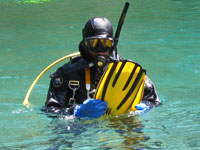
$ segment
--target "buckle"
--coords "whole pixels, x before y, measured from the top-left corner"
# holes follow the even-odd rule
[[[69,81],[68,85],[70,89],[75,90],[73,89],[78,89],[80,86],[79,81],[75,80],[69,80]]]

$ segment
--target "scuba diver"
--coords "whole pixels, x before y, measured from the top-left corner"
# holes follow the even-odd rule
[[[41,109],[46,112],[50,112],[58,114],[73,115],[78,118],[86,118],[93,119],[101,117],[105,113],[108,106],[107,102],[102,100],[95,100],[94,97],[96,90],[98,84],[103,74],[108,66],[109,62],[118,62],[124,60],[117,52],[113,47],[115,40],[113,37],[113,30],[112,25],[110,21],[104,17],[94,17],[87,21],[82,31],[83,38],[79,45],[80,56],[74,57],[67,63],[62,66],[63,67],[58,68],[56,72],[50,75],[51,79],[46,101],[45,106]],[[141,103],[135,106],[136,108],[135,114],[140,114],[145,112],[149,110],[153,107],[161,104],[158,95],[154,86],[151,80],[146,76],[144,84],[144,90],[142,98]]]

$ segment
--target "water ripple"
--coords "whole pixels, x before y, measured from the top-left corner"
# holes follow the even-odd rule
[[[21,77],[17,76],[0,76],[0,79],[4,80],[13,79],[27,78],[27,76],[19,76]]]

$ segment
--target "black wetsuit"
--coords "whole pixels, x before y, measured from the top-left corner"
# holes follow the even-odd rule
[[[51,78],[49,89],[45,105],[42,109],[43,111],[56,113],[61,114],[59,113],[69,114],[73,114],[73,111],[75,106],[83,103],[83,101],[87,99],[87,92],[85,84],[85,70],[86,62],[83,58],[79,57],[73,59],[58,69],[55,73],[50,76]],[[150,79],[147,77],[145,81],[144,93],[142,101],[146,104],[151,107],[161,104],[154,86]],[[91,91],[95,90],[99,80],[105,69],[104,67],[104,70],[97,70],[94,66],[90,68],[91,87]],[[74,81],[80,84],[73,87],[74,86],[69,84]],[[75,101],[70,99],[73,97],[73,91],[75,88],[75,93],[74,97]],[[94,97],[94,92],[91,92],[90,97]],[[72,103],[75,102],[75,104]]]

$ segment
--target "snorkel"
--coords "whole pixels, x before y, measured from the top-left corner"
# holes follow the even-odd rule
[[[115,35],[114,41],[113,52],[115,52],[115,56],[117,59],[117,55],[118,51],[117,53],[117,47],[118,43],[121,30],[122,27],[125,19],[126,14],[128,10],[130,3],[128,2],[126,2],[122,12],[121,16],[119,20],[117,29]]]
[[[130,4],[129,2],[126,2],[123,9],[121,16],[119,20],[117,28],[114,39],[114,44],[112,48],[112,50],[115,56],[114,56],[116,60],[118,56],[117,55],[118,53],[117,48],[120,34],[125,18],[126,15]],[[98,66],[105,66],[105,65],[107,61],[105,60],[108,60],[104,57],[103,56],[99,56],[96,61],[96,64],[98,64]]]

